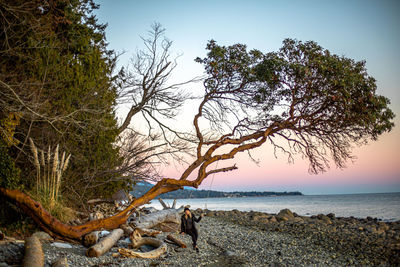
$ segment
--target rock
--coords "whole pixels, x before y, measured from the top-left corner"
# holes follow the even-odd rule
[[[269,216],[264,214],[260,215],[255,215],[253,218],[253,220],[257,222],[268,223],[269,219],[268,221]]]
[[[272,223],[276,223],[277,221],[276,217],[274,216],[273,216],[269,218],[269,222]]]
[[[224,254],[229,257],[237,256],[236,255],[236,253],[232,251],[228,250],[227,251],[226,250]]]
[[[52,267],[68,267],[69,265],[68,266],[68,261],[66,257],[64,257],[57,259],[52,265]]]
[[[8,265],[8,264],[4,262],[0,262],[0,267],[8,267],[11,265]]]
[[[41,243],[47,243],[53,241],[53,238],[48,234],[47,233],[42,231],[37,231],[39,232],[35,232],[32,236],[34,236],[38,238]]]
[[[212,217],[216,217],[216,212],[214,211],[209,211],[207,214],[207,216]]]
[[[300,217],[295,217],[293,220],[293,222],[297,223],[301,223],[305,221]]]
[[[332,222],[329,217],[323,214],[319,214],[318,216],[317,214],[317,218],[326,224],[332,224]]]
[[[110,232],[105,230],[104,230],[100,232],[99,235],[100,239],[102,237],[104,237],[110,234]]]
[[[51,246],[59,248],[64,248],[71,249],[72,247],[73,246],[67,243],[55,242],[51,244]]]
[[[328,217],[332,220],[336,219],[336,217],[334,213],[331,213],[327,214],[327,216]]]
[[[284,209],[282,210],[276,215],[276,219],[279,221],[287,221],[295,218],[294,217],[294,216],[292,212],[288,209]]]
[[[103,213],[102,213],[98,211],[97,211],[93,213],[90,213],[89,218],[90,221],[97,220],[105,218],[104,217]]]

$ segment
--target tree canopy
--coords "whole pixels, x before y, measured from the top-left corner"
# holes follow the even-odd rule
[[[327,169],[331,157],[338,167],[344,167],[347,160],[352,158],[351,151],[352,143],[362,144],[370,140],[376,140],[384,131],[390,131],[393,126],[394,113],[389,109],[389,99],[376,93],[376,81],[367,72],[364,61],[357,62],[351,59],[333,54],[312,41],[303,42],[287,38],[278,52],[263,53],[258,50],[247,51],[246,46],[242,44],[222,47],[212,40],[207,45],[208,54],[204,59],[199,58],[195,60],[204,65],[207,75],[204,84],[206,91],[202,104],[199,110],[212,125],[225,134],[218,138],[210,138],[207,142],[200,139],[200,143],[211,144],[243,142],[250,144],[264,138],[272,144],[275,150],[282,150],[292,161],[292,155],[298,153],[310,161],[310,172],[317,173]]]

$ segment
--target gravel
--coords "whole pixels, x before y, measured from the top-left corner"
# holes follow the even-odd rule
[[[211,212],[197,224],[199,232],[198,245],[201,251],[197,253],[192,249],[190,236],[173,235],[189,245],[184,249],[168,243],[168,251],[158,259],[145,259],[113,257],[118,248],[114,247],[111,251],[98,258],[89,258],[85,256],[86,248],[78,244],[72,244],[72,248],[57,248],[48,243],[43,245],[46,266],[50,266],[59,258],[66,257],[70,266],[360,266],[399,266],[400,244],[399,238],[400,222],[385,223],[373,218],[360,219],[350,218],[335,218],[334,214],[303,217],[293,214],[286,218],[283,213],[276,218],[274,214],[265,214],[257,212],[221,211]],[[0,246],[0,266],[5,263],[17,266],[16,258],[21,257],[21,245]],[[13,262],[6,260],[4,250],[10,251],[11,247],[15,248]],[[165,240],[167,233],[163,233],[157,237]],[[118,246],[127,246],[124,242],[120,241]]]

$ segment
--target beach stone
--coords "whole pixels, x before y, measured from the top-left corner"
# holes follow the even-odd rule
[[[34,236],[38,238],[41,243],[45,243],[53,241],[53,239],[50,235],[45,232],[41,231],[37,231],[39,232],[35,232],[32,236]]]
[[[216,217],[216,212],[214,211],[209,211],[207,214],[207,216],[212,217]]]
[[[68,266],[68,261],[66,257],[60,257],[62,258],[58,258],[52,265],[52,267],[68,267],[69,265]]]
[[[305,221],[300,217],[295,217],[293,220],[293,222],[298,223],[302,223]]]
[[[317,215],[317,218],[326,224],[332,224],[332,222],[330,218],[326,215],[322,214],[318,214],[320,215]]]
[[[268,223],[268,220],[269,216],[265,214],[261,214],[263,215],[255,215],[253,218],[254,221],[259,222]]]
[[[269,222],[272,223],[276,223],[277,221],[276,217],[275,216],[271,216],[269,219]]]
[[[279,221],[287,221],[295,218],[294,217],[294,216],[292,212],[288,209],[284,209],[282,210],[276,215],[276,219]]]
[[[67,243],[55,242],[51,244],[51,246],[59,248],[68,248],[68,249],[72,248],[72,245],[71,245]]]
[[[89,218],[90,221],[97,220],[105,218],[104,217],[103,213],[102,213],[98,211],[97,211],[93,213],[90,213]]]

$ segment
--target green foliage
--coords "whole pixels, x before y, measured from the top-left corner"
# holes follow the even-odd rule
[[[112,183],[113,179],[119,175],[114,171],[120,162],[118,150],[114,144],[119,133],[114,110],[116,103],[117,92],[113,84],[116,59],[114,52],[107,49],[104,32],[105,26],[98,23],[92,12],[97,7],[92,0],[80,1],[76,0],[68,1],[59,0],[50,2],[37,0],[25,1],[1,1],[0,8],[3,14],[1,18],[4,31],[0,35],[2,42],[0,46],[0,79],[11,87],[18,94],[19,99],[13,98],[6,86],[0,87],[1,94],[8,97],[6,104],[1,106],[0,119],[6,118],[9,112],[19,111],[21,115],[20,123],[16,128],[14,137],[20,144],[11,149],[9,155],[16,160],[16,164],[22,171],[22,176],[27,177],[25,186],[29,189],[34,187],[35,171],[30,159],[21,155],[21,149],[30,155],[26,141],[28,136],[34,140],[39,149],[45,150],[59,143],[61,149],[73,155],[71,165],[65,174],[61,189],[63,195],[78,201],[83,196],[87,197],[108,192],[109,187],[121,186],[119,182]],[[20,99],[26,105],[21,105]]]
[[[314,42],[303,42],[286,38],[279,52],[263,53],[257,50],[247,51],[246,46],[241,44],[229,46],[221,46],[212,40],[207,45],[208,54],[204,59],[199,58],[195,60],[204,65],[207,75],[205,82],[206,92],[204,114],[214,125],[226,124],[228,129],[234,129],[232,135],[238,137],[269,129],[270,133],[269,139],[276,150],[281,150],[292,160],[292,154],[299,153],[310,161],[310,172],[316,173],[329,168],[328,156],[331,156],[338,167],[344,167],[347,159],[352,158],[350,151],[353,143],[363,144],[370,140],[375,140],[383,133],[392,129],[395,114],[389,109],[390,100],[376,93],[377,88],[375,79],[368,75],[364,61],[358,62],[342,56],[334,55]],[[284,139],[287,147],[276,143],[272,137]]]
[[[3,187],[13,189],[17,188],[21,184],[20,179],[20,170],[15,166],[14,162],[10,156],[8,154],[8,149],[6,146],[4,141],[0,140],[0,178],[1,176],[0,183],[0,187]]]

